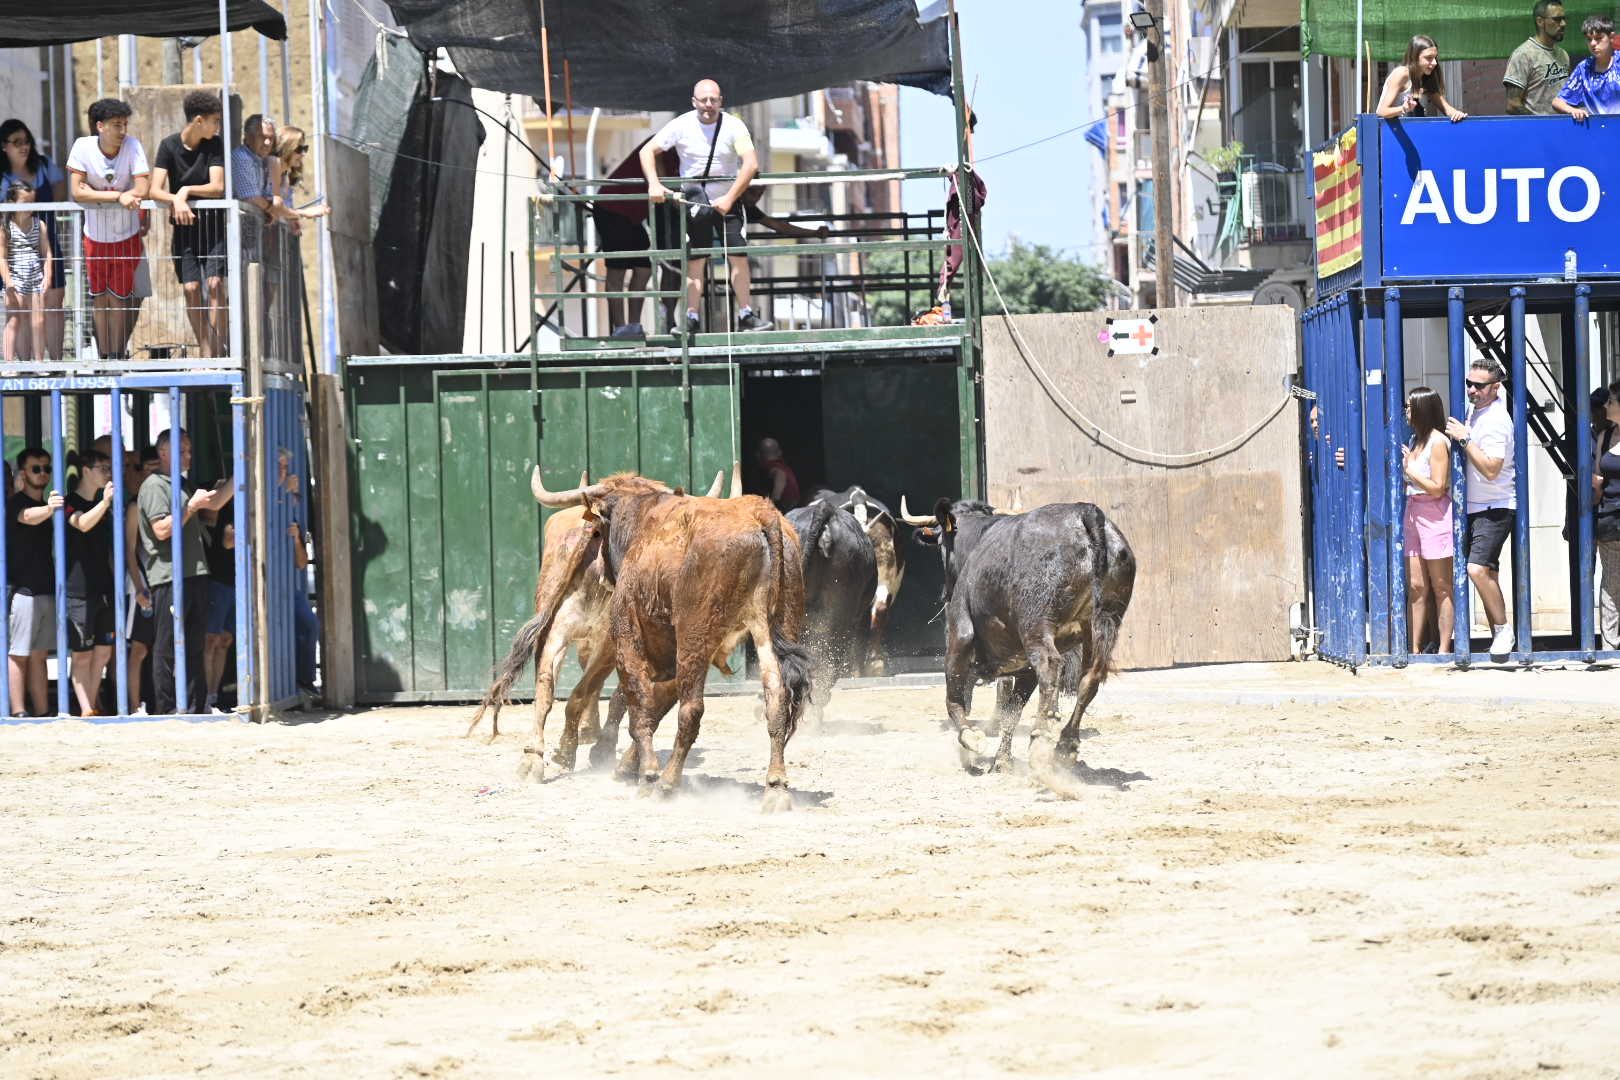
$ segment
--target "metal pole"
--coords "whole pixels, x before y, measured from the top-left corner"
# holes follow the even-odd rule
[[[1385,332],[1384,367],[1386,459],[1386,484],[1389,530],[1390,657],[1395,667],[1406,667],[1409,651],[1406,565],[1403,527],[1406,487],[1402,461],[1404,385],[1403,338],[1399,289],[1391,288],[1385,294]]]
[[[9,528],[0,527],[0,595],[6,596],[7,607],[0,620],[0,656],[7,665],[7,677],[5,681],[4,702],[0,713],[8,717],[15,715],[10,683],[9,658],[9,606],[11,602],[9,589],[4,587],[4,583],[9,581],[8,553],[7,544]],[[5,437],[4,414],[4,397],[0,394],[0,445],[4,444]]]
[[[1362,98],[1364,43],[1364,0],[1357,0],[1356,9],[1355,58],[1354,76],[1355,74],[1354,91],[1355,112],[1359,114],[1363,108]]]
[[[97,38],[95,42],[96,76],[96,93],[97,99],[105,98],[104,62],[103,39]]]
[[[290,60],[288,39],[284,37],[279,43],[282,92],[282,124],[292,123],[290,64]],[[291,26],[289,0],[282,0],[281,11],[285,25]]]
[[[508,234],[509,159],[511,140],[509,133],[502,141],[501,211],[500,234],[501,253],[499,271],[500,280],[499,301],[502,310],[501,325],[501,353],[507,353],[507,322],[505,310]],[[505,121],[509,128],[512,118],[512,94],[505,94]],[[487,306],[487,296],[480,295],[480,310]],[[516,326],[514,321],[512,328],[512,340],[515,345]]]
[[[595,152],[595,140],[601,109],[597,107],[592,109],[588,123],[584,149],[586,160],[584,167],[584,176],[588,181],[596,177]],[[586,251],[595,252],[598,247],[594,215],[587,213],[584,217],[584,246]],[[599,334],[599,319],[596,302],[587,301],[586,336],[595,337]],[[644,299],[629,300],[626,305],[627,322],[641,322]],[[585,293],[590,294],[599,291],[594,276],[588,275],[584,283]],[[654,276],[649,279],[652,288],[658,288],[658,278]],[[596,191],[595,186],[587,185],[588,190]],[[635,317],[630,319],[632,303]],[[653,220],[649,215],[649,226]],[[652,321],[656,325],[656,315]]]
[[[1574,301],[1574,369],[1573,390],[1566,394],[1566,425],[1575,429],[1575,452],[1574,473],[1577,490],[1577,554],[1578,588],[1574,598],[1577,614],[1574,626],[1578,638],[1577,645],[1588,662],[1595,660],[1593,573],[1594,568],[1592,486],[1594,458],[1591,427],[1588,418],[1582,412],[1588,405],[1590,390],[1590,352],[1589,348],[1590,286],[1576,285]]]
[[[229,269],[226,279],[229,357],[234,364],[240,364],[243,350],[241,251],[241,210],[233,204],[226,211],[227,265]],[[228,0],[218,0],[222,65],[222,131],[228,146],[232,121],[231,92],[234,69],[231,40],[228,25]],[[224,172],[225,198],[228,202],[235,199],[233,172],[227,156]]]
[[[56,609],[57,679],[57,715],[69,715],[71,657],[68,640],[66,580],[68,565],[66,546],[67,510],[66,506],[51,516],[52,538],[54,558],[53,590]],[[52,458],[52,493],[65,494],[63,398],[61,390],[51,390],[50,397],[52,428],[51,438]]]
[[[1176,307],[1173,275],[1174,249],[1172,224],[1173,202],[1170,156],[1170,125],[1166,71],[1168,56],[1164,46],[1164,0],[1146,0],[1146,10],[1154,19],[1159,37],[1159,54],[1157,59],[1149,62],[1149,95],[1154,211],[1156,307]]]
[[[188,672],[186,653],[186,631],[184,615],[184,580],[186,567],[183,544],[184,524],[184,497],[181,468],[185,435],[182,424],[183,413],[181,393],[178,386],[170,386],[169,391],[169,432],[171,499],[171,605],[174,655],[175,713],[184,716],[189,710],[190,700],[187,692]]]
[[[271,556],[268,540],[268,489],[271,474],[266,453],[266,436],[267,390],[261,351],[251,350],[246,358],[248,401],[250,405],[251,461],[247,471],[252,501],[252,613],[254,622],[251,646],[255,656],[256,676],[245,690],[251,695],[251,717],[258,722],[264,722],[269,717],[270,689],[268,617],[269,591],[266,564]],[[250,265],[246,270],[257,279],[256,266]],[[244,539],[239,529],[238,543]]]
[[[258,38],[260,97],[260,115],[270,116],[271,112],[269,101],[269,55],[268,40],[262,33]]]
[[[138,76],[138,48],[135,36],[126,34],[119,37],[118,67],[118,82],[120,96],[130,87],[136,85],[135,81]]]
[[[254,607],[257,599],[254,588],[248,506],[252,488],[248,463],[247,409],[243,383],[239,382],[233,388],[232,411],[232,463],[236,494],[232,503],[235,539],[234,556],[237,603],[235,632],[237,643],[237,712],[253,719],[256,643],[252,634]]]
[[[167,38],[162,41],[162,77],[165,85],[177,85],[182,82],[182,71],[181,46],[178,38]]]
[[[1513,398],[1511,413],[1515,434],[1513,449],[1515,468],[1515,509],[1512,555],[1514,602],[1511,621],[1515,628],[1514,660],[1529,661],[1533,652],[1531,605],[1530,527],[1528,447],[1528,397],[1525,330],[1526,290],[1521,286],[1510,289],[1510,325]]]
[[[328,192],[326,139],[329,129],[325,90],[327,76],[324,57],[324,27],[321,0],[309,0],[307,9],[309,30],[311,108],[313,116],[315,162],[312,170],[318,199],[324,199]],[[330,241],[331,215],[325,215],[318,219],[317,252],[321,304],[323,339],[321,353],[323,374],[336,373],[335,356],[336,344],[334,332],[335,314],[332,310],[333,282],[331,274]]]
[[[1454,609],[1453,654],[1457,666],[1466,669],[1471,661],[1471,609],[1470,586],[1467,569],[1466,524],[1466,455],[1453,444],[1451,452],[1451,496],[1453,507],[1453,605]],[[1448,289],[1448,317],[1449,395],[1452,416],[1465,424],[1468,419],[1465,381],[1468,364],[1465,343],[1465,290],[1459,286]]]
[[[117,689],[116,712],[121,717],[130,715],[126,622],[127,607],[125,589],[128,578],[128,552],[126,548],[125,523],[129,494],[124,487],[123,456],[122,393],[116,385],[110,390],[110,430],[111,480],[117,492],[112,528],[114,581],[113,596],[115,623],[115,673]]]

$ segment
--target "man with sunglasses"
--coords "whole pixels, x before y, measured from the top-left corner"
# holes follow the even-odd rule
[[[19,490],[11,494],[8,505],[7,566],[11,597],[9,616],[10,714],[47,716],[47,655],[55,646],[57,616],[55,598],[52,515],[61,511],[66,501],[59,491],[46,492],[51,466],[50,455],[40,447],[22,449],[17,458]]]
[[[1554,0],[1537,0],[1532,11],[1536,32],[1514,50],[1504,71],[1503,82],[1507,97],[1506,111],[1510,114],[1550,115],[1554,112],[1553,102],[1571,73],[1570,55],[1558,44],[1564,39],[1567,23],[1564,6]]]
[[[1467,571],[1487,615],[1493,633],[1489,653],[1492,661],[1506,661],[1516,643],[1499,580],[1499,554],[1513,530],[1516,516],[1515,428],[1502,393],[1503,368],[1493,359],[1483,358],[1474,361],[1466,377],[1466,391],[1471,407],[1467,425],[1453,417],[1447,419],[1446,434],[1463,452],[1466,462],[1467,506]],[[1466,633],[1466,613],[1459,613],[1459,642]]]

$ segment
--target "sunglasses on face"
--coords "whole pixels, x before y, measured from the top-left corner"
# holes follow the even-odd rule
[[[300,145],[295,147],[293,151],[294,154],[305,154],[308,149],[307,145]]]
[[[37,465],[29,465],[26,470],[29,474],[42,475],[49,473],[49,466]]]
[[[1482,390],[1496,384],[1496,380],[1490,380],[1481,382],[1477,382],[1472,380],[1465,380],[1465,384],[1469,389],[1478,390]]]

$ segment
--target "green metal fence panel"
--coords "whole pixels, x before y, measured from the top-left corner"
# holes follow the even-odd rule
[[[352,465],[358,691],[361,701],[476,700],[488,686],[490,671],[531,611],[540,552],[542,516],[529,491],[530,472],[539,461],[548,487],[574,487],[583,469],[594,479],[627,469],[700,492],[736,457],[737,397],[735,373],[721,366],[691,369],[690,404],[684,399],[681,370],[667,365],[602,369],[485,369],[464,365],[449,369],[404,364],[398,367],[371,365],[351,371],[354,444]],[[570,687],[577,672],[571,661],[561,678],[562,690]]]

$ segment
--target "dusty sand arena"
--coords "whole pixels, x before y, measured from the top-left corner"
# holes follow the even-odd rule
[[[1093,765],[1144,771],[1154,779],[1065,801],[1036,790],[1026,776],[971,778],[958,768],[938,688],[837,692],[826,732],[800,734],[788,748],[797,812],[765,818],[756,809],[768,748],[750,700],[713,699],[680,800],[642,801],[600,772],[527,787],[514,782],[523,717],[494,746],[460,738],[470,709],[382,710],[297,726],[65,724],[1,728],[0,1071],[9,1076],[252,1075],[560,1075],[681,1073],[864,1076],[1184,1072],[1190,1075],[1616,1076],[1620,1063],[1620,707],[1566,702],[1467,704],[1470,677],[1358,680],[1312,665],[1271,670],[1260,693],[1182,673],[1125,675],[1103,691],[1081,754]],[[1590,698],[1615,700],[1616,674],[1570,673]]]

